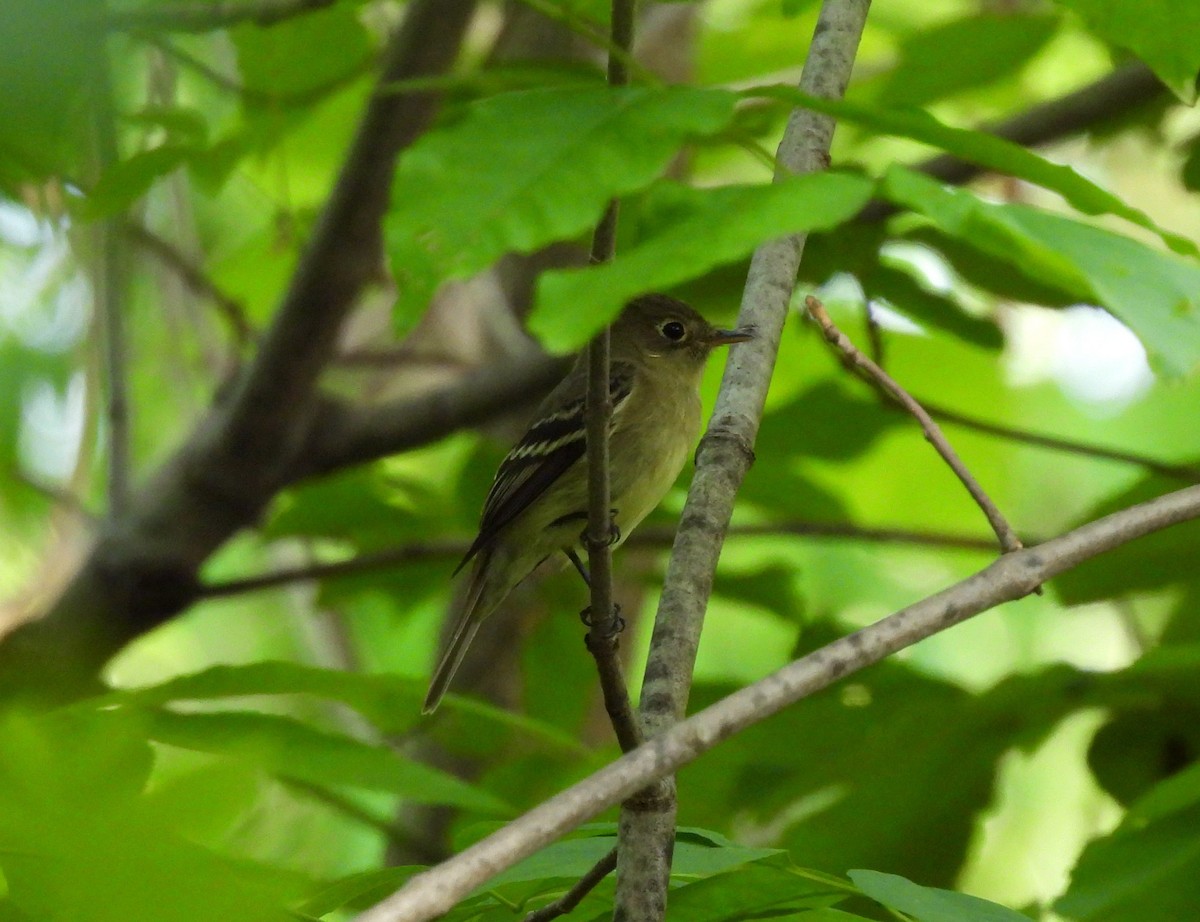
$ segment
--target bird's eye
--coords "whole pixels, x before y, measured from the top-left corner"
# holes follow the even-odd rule
[[[686,331],[684,324],[678,321],[667,321],[660,325],[659,329],[662,335],[669,340],[675,342],[679,342],[684,338]]]

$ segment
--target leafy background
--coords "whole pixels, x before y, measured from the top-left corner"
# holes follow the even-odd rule
[[[833,173],[769,186],[770,162],[815,19],[816,3],[799,0],[657,4],[644,28],[675,53],[648,60],[630,91],[608,92],[582,34],[605,17],[599,2],[539,3],[554,16],[521,47],[504,28],[534,20],[528,7],[483,4],[453,73],[436,127],[401,156],[386,222],[390,277],[363,301],[325,378],[328,389],[360,402],[421,391],[497,354],[528,355],[517,319],[556,352],[578,347],[639,290],[671,289],[717,319],[731,319],[753,245],[779,233],[813,230],[801,280],[865,346],[864,302],[876,310],[887,368],[915,395],[944,412],[952,441],[1025,538],[1034,540],[1197,479],[1200,344],[1195,77],[1200,67],[1195,9],[1165,0],[1072,0],[1063,3],[876,0],[835,142]],[[107,667],[108,691],[53,711],[13,700],[0,718],[0,920],[345,918],[433,862],[601,765],[614,754],[576,618],[580,587],[558,576],[520,593],[466,688],[430,720],[417,716],[459,541],[469,538],[493,468],[522,419],[509,420],[286,491],[257,529],[226,544],[202,573],[207,583],[417,545],[421,561],[252,593],[228,587],[129,647]],[[1200,848],[1197,525],[1142,540],[1067,574],[1051,588],[934,638],[747,732],[683,771],[671,918],[879,919],[887,906],[918,919],[1179,920],[1197,915]],[[10,624],[37,612],[66,580],[106,504],[101,321],[91,305],[101,280],[97,228],[120,232],[135,477],[149,473],[185,435],[268,323],[347,149],[386,29],[404,10],[388,0],[344,0],[280,22],[179,32],[136,16],[174,11],[174,4],[61,0],[0,10],[0,429],[0,616]],[[694,707],[979,568],[991,558],[984,521],[911,424],[846,375],[798,315],[789,321],[757,452],[719,573],[698,666]],[[1136,54],[1168,88],[1035,154],[972,129],[1000,121],[1130,64]],[[505,874],[449,918],[508,919],[557,895],[612,845],[611,815]],[[631,542],[617,564],[632,664],[641,662],[664,563],[664,541]],[[610,195],[625,196],[618,260],[581,269],[578,248]],[[942,149],[999,173],[950,190],[907,167]],[[645,530],[660,535],[680,506],[687,475]],[[575,918],[608,915],[611,881],[584,900]],[[871,198],[895,209],[886,219],[854,218]],[[1028,443],[1026,433],[1071,441],[1073,451]]]

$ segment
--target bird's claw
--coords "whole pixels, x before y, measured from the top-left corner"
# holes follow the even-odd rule
[[[619,604],[613,603],[611,620],[601,639],[608,641],[615,639],[624,631],[626,624],[625,619],[620,615],[621,608]],[[590,629],[588,637],[595,629],[592,609],[589,605],[580,612],[580,621]]]

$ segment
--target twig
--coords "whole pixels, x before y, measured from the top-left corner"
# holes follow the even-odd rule
[[[358,555],[347,560],[282,568],[265,574],[203,584],[198,591],[199,598],[218,598],[275,588],[298,582],[318,581],[341,578],[434,560],[459,560],[470,546],[470,540],[447,540],[403,545]],[[846,523],[821,523],[793,521],[773,524],[733,525],[727,531],[727,537],[761,537],[778,535],[841,539],[988,552],[994,550],[995,540],[964,535],[914,530],[864,527]],[[676,531],[673,526],[643,525],[625,541],[624,547],[659,549],[672,546]]]
[[[760,244],[752,257],[737,327],[754,329],[756,338],[738,347],[728,360],[712,419],[696,455],[696,468],[671,556],[656,618],[644,676],[641,704],[642,729],[649,739],[664,732],[685,715],[703,620],[722,544],[731,519],[736,492],[748,469],[806,238],[799,233]],[[652,918],[665,907],[676,813],[672,784],[665,783],[662,797],[635,810],[622,810],[619,828],[618,896],[628,870],[629,885],[646,910],[638,918]],[[823,0],[799,86],[810,96],[841,98],[848,82],[871,0]],[[807,110],[794,110],[776,155],[776,181],[827,168],[834,120]]]
[[[545,906],[526,914],[524,922],[548,922],[573,911],[586,896],[609,874],[617,867],[617,849],[613,848],[586,873],[562,896]]]
[[[586,646],[595,659],[607,713],[623,752],[638,746],[642,740],[618,654],[619,618],[612,599],[612,508],[610,483],[609,428],[613,410],[610,388],[610,353],[609,330],[600,331],[589,346],[586,413],[588,489],[588,516],[585,540],[588,557],[590,600]],[[614,88],[629,84],[628,53],[632,46],[636,0],[612,0],[611,45],[625,54],[610,53],[608,61],[608,85]],[[615,254],[620,201],[613,199],[594,230],[590,259],[593,264],[609,263]]]
[[[109,12],[104,18],[106,27],[116,31],[152,30],[195,33],[218,30],[243,23],[252,23],[264,27],[334,5],[338,0],[241,0],[214,0],[207,3],[180,3]]]
[[[805,298],[806,309],[821,328],[826,341],[842,353],[849,367],[861,374],[873,385],[899,403],[918,420],[926,438],[951,468],[984,513],[995,533],[1003,551],[1007,553],[1018,549],[1023,546],[1003,515],[966,467],[950,445],[933,419],[905,390],[877,365],[857,349],[849,339],[834,324],[821,303],[816,297],[810,295]]]
[[[94,296],[103,336],[105,388],[105,415],[107,424],[108,462],[107,478],[109,515],[114,518],[123,517],[128,505],[131,470],[128,371],[129,356],[124,323],[124,252],[117,218],[109,217],[97,222],[95,230],[99,253],[94,282]],[[110,70],[106,63],[99,68],[100,82],[95,113],[96,161],[98,172],[102,174],[119,161],[119,154]]]
[[[243,346],[253,341],[257,335],[250,323],[241,302],[224,292],[193,262],[174,245],[139,222],[130,221],[125,223],[125,232],[129,238],[155,256],[178,276],[183,283],[196,294],[209,299],[229,326],[238,345]]]
[[[1071,454],[1087,457],[1117,461],[1139,466],[1154,474],[1188,483],[1200,483],[1200,467],[1165,463],[1143,455],[1031,432],[983,420],[926,402],[924,406],[931,416],[944,422],[1018,442],[1044,447]]]
[[[872,664],[988,609],[1025,596],[1046,581],[1108,551],[1175,524],[1200,518],[1200,486],[1192,486],[1104,517],[1044,543],[1005,554],[965,580],[801,658],[690,717],[530,811],[448,861],[413,878],[392,895],[358,917],[356,922],[421,922],[438,917],[489,879],[644,787],[649,781],[677,770],[730,737]]]

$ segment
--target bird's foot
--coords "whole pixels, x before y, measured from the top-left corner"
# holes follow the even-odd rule
[[[619,604],[613,602],[612,617],[601,637],[601,640],[612,641],[624,631],[626,624],[625,619],[620,615],[621,608]],[[592,608],[590,606],[580,611],[580,621],[589,628],[589,638],[595,630]]]

